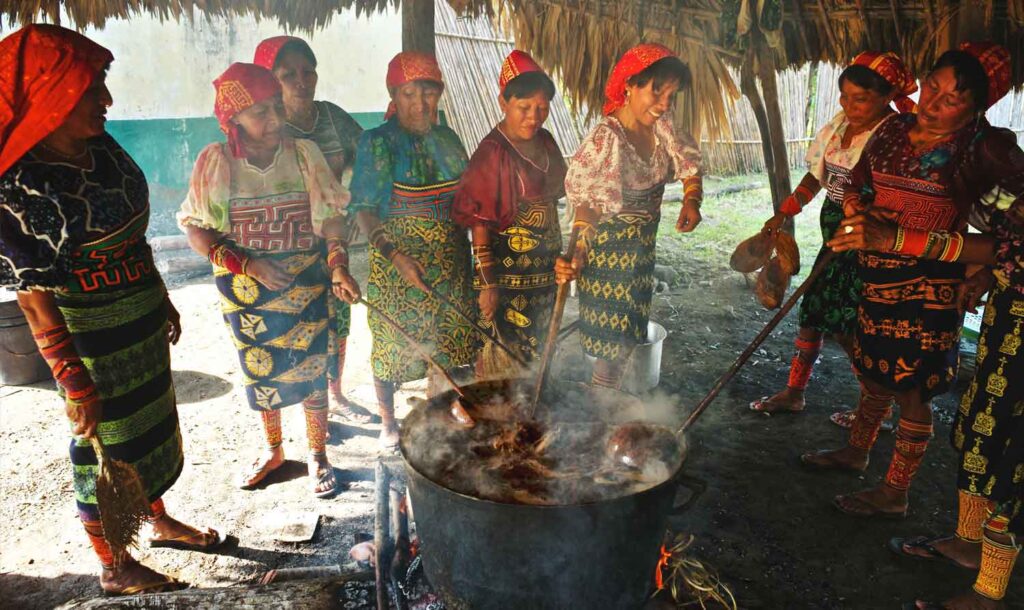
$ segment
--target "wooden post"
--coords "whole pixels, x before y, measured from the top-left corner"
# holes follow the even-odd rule
[[[419,51],[435,55],[435,0],[403,0],[401,4],[402,20],[402,45],[403,51]]]
[[[770,139],[767,115],[763,100],[757,86],[756,79],[753,72],[753,55],[749,52],[742,66],[740,86],[742,92],[748,99],[751,105],[761,138],[762,151],[773,203],[773,209],[777,211],[781,203],[781,197],[785,197],[779,194],[776,182],[773,178],[775,171],[774,151],[770,143]]]

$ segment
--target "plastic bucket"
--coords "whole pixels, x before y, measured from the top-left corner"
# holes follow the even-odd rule
[[[0,385],[23,385],[35,383],[50,378],[51,373],[49,368],[39,352],[26,319],[16,301],[2,301],[0,305]]]

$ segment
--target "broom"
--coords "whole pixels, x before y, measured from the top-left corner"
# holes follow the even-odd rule
[[[91,441],[99,462],[99,471],[96,481],[96,495],[104,537],[114,553],[115,565],[119,564],[123,555],[129,547],[137,546],[137,537],[142,525],[152,515],[149,502],[140,477],[134,466],[126,462],[112,458],[108,455],[105,447],[98,437],[94,436]]]
[[[500,349],[500,345],[505,343],[500,333],[496,322],[492,321],[491,325],[494,332],[494,338],[486,341],[481,351],[479,370],[480,377],[484,379],[518,377],[514,372],[521,367],[521,363],[515,362],[506,351]]]

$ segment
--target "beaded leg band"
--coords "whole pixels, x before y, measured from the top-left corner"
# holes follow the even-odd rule
[[[279,447],[282,443],[282,437],[281,414],[279,410],[264,410],[260,412],[264,428],[264,430],[268,446],[272,449]]]
[[[325,450],[328,425],[328,404],[325,396],[312,396],[303,402],[306,424],[307,437],[310,451],[317,454],[323,454]]]
[[[107,569],[112,569],[116,567],[118,563],[110,546],[105,538],[101,522],[97,520],[93,521],[87,520],[83,518],[82,523],[91,544],[102,566]]]
[[[795,342],[797,352],[793,355],[787,387],[798,390],[804,390],[808,384],[814,366],[820,353],[823,343],[823,338],[816,341],[809,341],[798,337]]]
[[[1005,595],[1020,548],[1011,537],[1011,544],[1005,544],[995,541],[990,535],[987,525],[982,542],[982,554],[979,572],[973,588],[978,594],[993,600],[1001,600]]]
[[[898,427],[894,451],[885,479],[885,483],[892,488],[903,491],[909,489],[911,482],[923,460],[933,429],[932,422],[916,422],[902,417]]]
[[[862,384],[860,401],[857,410],[857,415],[851,426],[849,441],[850,446],[867,451],[871,449],[876,441],[883,420],[891,411],[892,395],[873,395]]]
[[[962,540],[973,543],[978,543],[982,541],[984,525],[996,503],[983,496],[967,492],[963,490],[958,490],[958,522],[955,535]]]

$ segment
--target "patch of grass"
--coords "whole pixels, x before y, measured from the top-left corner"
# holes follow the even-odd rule
[[[735,247],[742,241],[758,232],[773,213],[769,187],[765,187],[706,198],[702,207],[703,220],[693,233],[678,234],[674,227],[681,205],[678,198],[665,201],[662,208],[662,218],[658,238],[658,263],[671,266],[681,271],[693,266],[709,268],[716,272],[729,271],[728,262]],[[819,195],[796,218],[796,239],[801,248],[802,269],[801,276],[806,276],[822,243],[818,218],[823,197]],[[705,180],[705,190],[714,190],[733,184],[744,184],[767,180],[763,174]]]

